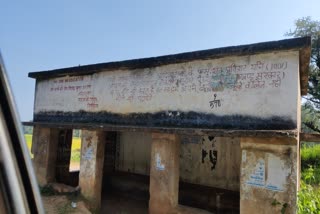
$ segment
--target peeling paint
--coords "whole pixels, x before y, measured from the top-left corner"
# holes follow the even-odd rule
[[[217,158],[218,152],[215,150],[210,150],[209,153],[209,158],[212,165],[211,168],[211,170],[214,170],[216,167],[217,162]]]
[[[268,154],[267,156],[268,162],[268,174],[266,182],[266,188],[275,191],[286,191],[287,185],[288,183],[287,178],[288,176],[291,172],[291,168],[286,167],[285,161],[278,157],[272,154]]]
[[[93,148],[92,147],[88,147],[85,152],[83,156],[84,159],[87,160],[91,160],[93,157]]]
[[[254,169],[252,173],[249,176],[247,181],[246,182],[247,185],[258,187],[265,187],[265,161],[262,159],[258,159]]]
[[[161,158],[159,153],[156,153],[156,169],[160,171],[166,170],[165,169],[165,165],[161,162]]]
[[[275,200],[286,206],[286,213],[296,213],[296,208],[298,186],[297,184],[299,177],[297,171],[297,154],[298,142],[292,139],[286,138],[273,138],[269,139],[265,138],[242,138],[241,141],[242,157],[246,159],[241,161],[240,210],[241,213],[261,213],[261,207],[263,207],[263,213],[280,213],[282,208],[281,206],[273,206],[272,203]],[[293,143],[288,146],[288,142]]]

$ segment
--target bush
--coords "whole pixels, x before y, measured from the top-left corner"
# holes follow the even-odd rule
[[[72,150],[71,155],[71,161],[78,162],[80,161],[80,158],[81,154],[80,149],[75,149],[77,150]]]
[[[318,144],[317,144],[310,146],[303,144],[302,148],[301,149],[301,170],[303,171],[309,168],[309,166],[312,166],[314,168],[316,168],[320,166],[320,145]]]
[[[301,214],[319,214],[320,212],[320,193],[319,189],[316,188],[308,184],[307,184],[303,181],[301,181],[300,186],[300,190],[298,194],[298,213]]]
[[[300,190],[298,194],[298,213],[301,214],[320,214],[320,191],[319,187],[320,181],[320,145],[315,144],[313,145],[303,145],[301,152],[301,175]]]
[[[309,166],[309,167],[301,172],[301,176],[302,182],[303,180],[306,184],[315,185],[319,185],[320,183],[320,168],[316,168],[310,165]]]

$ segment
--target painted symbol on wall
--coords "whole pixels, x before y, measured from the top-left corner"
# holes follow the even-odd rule
[[[202,149],[202,163],[206,162],[205,161],[205,158],[207,155],[208,154],[206,150]]]
[[[93,137],[89,136],[85,139],[87,143],[87,145],[85,147],[85,151],[83,156],[84,160],[89,160],[93,159],[93,154],[94,156],[93,152],[94,154],[92,143],[92,138]]]
[[[165,167],[163,163],[161,163],[161,158],[159,153],[157,153],[156,156],[156,169],[162,171],[166,168]]]
[[[211,169],[211,170],[215,169],[217,161],[217,151],[211,150],[209,152],[209,156],[211,164],[212,164]]]
[[[214,100],[210,101],[209,102],[211,109],[221,107],[221,100],[218,100],[217,98],[217,94],[214,94]]]
[[[87,149],[84,154],[83,158],[86,160],[91,160],[93,157],[93,149],[94,148],[91,147],[87,148]]]
[[[217,150],[214,150],[214,137],[212,136],[208,136],[208,140],[212,143],[212,149],[204,148],[202,148],[201,155],[202,159],[201,157],[202,164],[204,164],[207,158],[208,159],[209,157],[210,166],[211,164],[211,170],[214,170],[216,167],[217,161],[217,157],[218,153]],[[209,156],[208,158],[206,157]],[[204,142],[204,139],[203,140]]]

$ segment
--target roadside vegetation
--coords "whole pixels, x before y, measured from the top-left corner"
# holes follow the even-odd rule
[[[81,138],[79,137],[73,137],[72,141],[71,156],[71,162],[80,163],[81,146]]]
[[[25,135],[25,139],[29,152],[29,153],[31,157],[32,158],[33,158],[33,154],[31,152],[32,138],[32,134],[25,134],[24,137]]]
[[[301,151],[301,171],[300,190],[298,194],[298,214],[316,214],[320,213],[320,144],[302,144]]]
[[[314,20],[310,17],[303,17],[296,20],[294,24],[295,28],[290,30],[284,35],[291,37],[298,37],[311,36],[311,57],[309,67],[309,72],[308,91],[307,95],[303,96],[301,112],[302,118],[302,131],[306,133],[320,133],[320,83],[319,79],[320,75],[320,21]],[[315,213],[320,214],[320,145],[316,143],[304,143],[301,148],[301,175],[300,190],[298,194],[298,214],[311,214]]]

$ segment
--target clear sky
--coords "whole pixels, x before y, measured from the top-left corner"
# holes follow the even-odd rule
[[[10,1],[0,0],[0,48],[4,59],[20,114],[21,120],[26,121],[32,120],[35,81],[27,77],[28,72],[49,70],[59,68],[96,63],[162,55],[228,46],[284,39],[284,33],[294,27],[294,20],[306,16],[310,16],[315,20],[320,20],[320,0],[314,0],[222,0],[159,0],[123,1],[119,0],[99,1],[65,0],[43,1]]]

